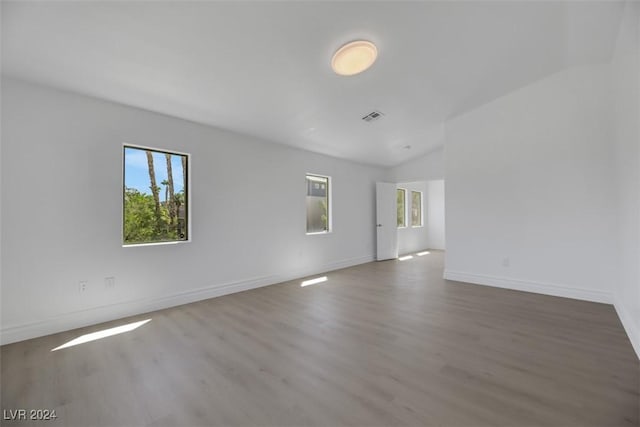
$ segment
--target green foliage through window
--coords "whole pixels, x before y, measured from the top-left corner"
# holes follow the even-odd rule
[[[315,233],[328,232],[330,227],[329,214],[329,177],[306,175],[307,193],[306,201],[307,213],[307,233]]]
[[[412,226],[415,227],[422,226],[422,193],[417,191],[412,191],[411,194],[412,198],[411,215]]]
[[[397,189],[397,227],[406,227],[406,189]]]
[[[124,146],[124,175],[123,205],[124,212],[123,239],[124,245],[188,240],[188,188],[187,183],[188,155],[136,147]]]

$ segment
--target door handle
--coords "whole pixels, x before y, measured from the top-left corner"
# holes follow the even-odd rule
[[[382,227],[382,224],[377,224],[377,227]]]

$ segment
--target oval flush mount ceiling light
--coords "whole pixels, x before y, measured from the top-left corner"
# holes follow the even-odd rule
[[[377,57],[377,47],[371,42],[363,40],[357,40],[346,44],[339,48],[332,57],[331,65],[336,74],[344,76],[350,76],[358,74],[366,70],[374,63]]]

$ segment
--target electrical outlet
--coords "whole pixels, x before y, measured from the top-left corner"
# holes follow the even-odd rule
[[[87,291],[88,285],[88,281],[84,280],[78,283],[78,291],[79,293],[83,293]]]
[[[509,267],[510,265],[510,258],[508,257],[504,257],[502,260],[502,266],[505,267]]]
[[[105,277],[104,279],[105,287],[108,289],[114,288],[115,286],[115,277],[111,276],[109,277]]]

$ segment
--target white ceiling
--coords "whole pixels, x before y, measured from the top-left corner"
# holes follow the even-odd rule
[[[610,60],[624,5],[618,2],[481,1],[459,2],[367,2],[264,2],[2,2],[2,70],[3,74],[231,130],[325,154],[390,167],[443,145],[443,121],[566,67]],[[360,38],[371,40],[378,46],[378,60],[369,71],[354,77],[339,77],[330,70],[331,54],[345,42]],[[361,118],[374,109],[384,112],[384,118],[367,124]]]

